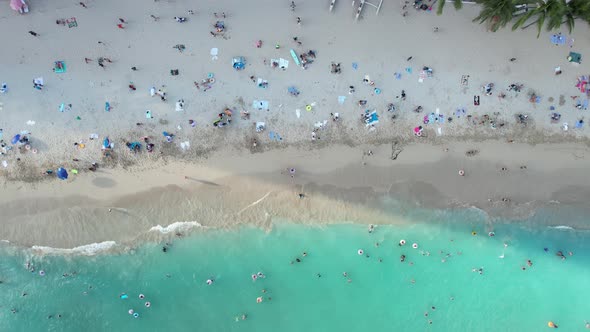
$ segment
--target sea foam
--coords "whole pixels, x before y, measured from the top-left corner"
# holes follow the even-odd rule
[[[69,249],[65,248],[56,248],[44,246],[32,246],[31,249],[39,253],[44,254],[53,254],[60,255],[69,254],[73,254],[89,256],[95,255],[99,253],[107,251],[116,246],[116,241],[103,241],[105,242],[95,243],[80,246]]]
[[[195,221],[187,221],[183,222],[176,222],[168,225],[164,227],[160,225],[157,225],[151,228],[150,227],[150,232],[155,231],[165,234],[173,232],[182,231],[186,231],[193,228],[194,227],[201,227],[203,226],[199,223]]]

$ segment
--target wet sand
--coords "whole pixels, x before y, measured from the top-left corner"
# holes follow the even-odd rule
[[[221,151],[198,163],[171,162],[149,168],[101,169],[94,173],[82,174],[67,181],[32,183],[5,182],[0,198],[4,226],[0,232],[0,238],[22,246],[38,245],[65,248],[106,241],[132,245],[139,240],[159,238],[157,232],[148,232],[152,227],[180,222],[195,221],[203,227],[228,228],[248,224],[264,228],[271,228],[273,220],[287,219],[297,223],[319,224],[348,222],[363,223],[400,223],[409,222],[401,215],[394,216],[383,199],[388,198],[402,202],[410,207],[437,208],[455,208],[476,207],[495,217],[519,219],[529,217],[538,208],[549,205],[580,205],[588,200],[590,185],[586,179],[586,171],[590,165],[590,150],[586,145],[558,144],[513,144],[497,141],[476,143],[455,142],[447,145],[412,144],[405,146],[388,144],[355,148],[340,146],[311,150],[292,148],[255,153],[232,149]],[[402,149],[396,160],[391,160],[392,150]],[[568,225],[568,220],[558,220],[555,225]],[[466,175],[458,175],[461,169]]]

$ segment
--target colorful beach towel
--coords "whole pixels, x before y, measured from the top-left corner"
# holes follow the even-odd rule
[[[54,64],[54,72],[59,73],[65,73],[66,71],[66,65],[65,61],[55,61]]]
[[[78,26],[77,21],[75,17],[73,17],[67,20],[66,21],[67,24],[69,28],[77,27]]]

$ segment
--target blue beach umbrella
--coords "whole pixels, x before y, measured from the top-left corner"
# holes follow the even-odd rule
[[[21,138],[20,134],[16,134],[12,139],[11,142],[12,144],[16,144],[20,139]]]
[[[60,167],[57,171],[56,174],[58,178],[62,180],[66,180],[68,178],[68,174],[66,169]]]
[[[108,137],[105,137],[104,141],[103,139],[103,143],[102,147],[105,149],[111,148],[110,147],[110,141]]]

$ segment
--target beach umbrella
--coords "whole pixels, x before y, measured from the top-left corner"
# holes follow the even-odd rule
[[[12,139],[11,142],[12,144],[16,144],[20,140],[21,136],[20,134],[16,134]]]
[[[10,6],[13,10],[18,11],[20,12],[23,8],[24,7],[24,3],[20,0],[11,0],[10,2]]]
[[[58,178],[62,180],[66,180],[68,178],[68,174],[66,169],[60,167],[57,171],[56,174]]]

